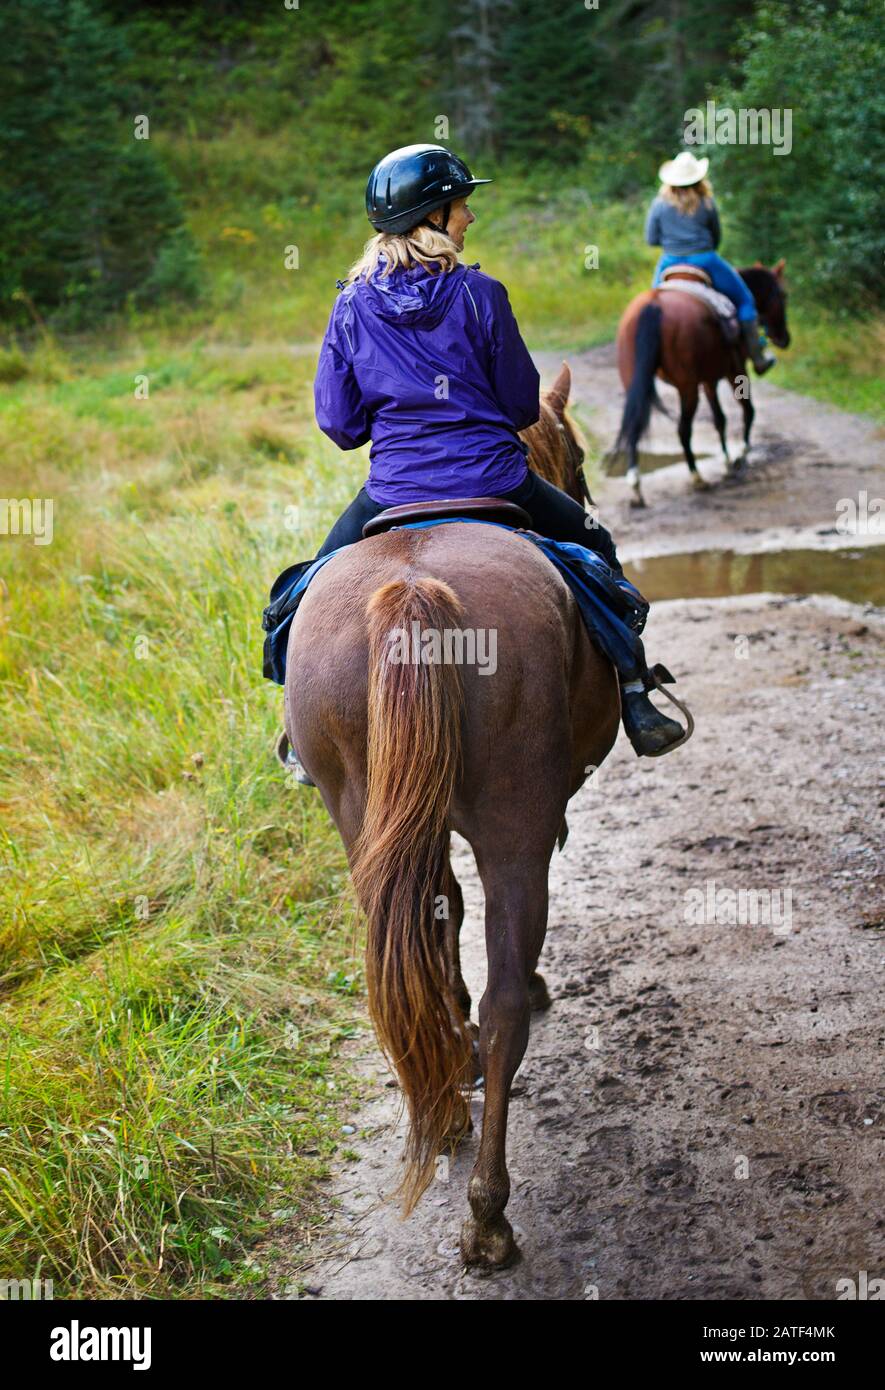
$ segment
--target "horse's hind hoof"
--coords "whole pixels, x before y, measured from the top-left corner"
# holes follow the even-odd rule
[[[691,482],[692,488],[696,491],[706,491],[710,490],[710,484],[697,473],[692,474]]]
[[[532,1012],[541,1012],[551,1008],[552,1002],[545,981],[540,974],[534,972],[529,982],[529,992],[530,1008]]]
[[[490,1223],[482,1226],[469,1216],[463,1223],[460,1240],[461,1256],[466,1267],[493,1269],[504,1269],[511,1266],[520,1259],[520,1251],[515,1241],[510,1223],[502,1216]]]
[[[645,508],[646,504],[644,498],[641,493],[634,493],[629,500],[629,506],[633,509]]]

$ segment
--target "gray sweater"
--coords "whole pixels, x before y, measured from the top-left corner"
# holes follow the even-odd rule
[[[646,222],[645,235],[647,243],[652,246],[660,246],[665,254],[679,256],[695,254],[716,249],[720,243],[721,233],[718,213],[712,199],[709,204],[701,203],[692,215],[684,215],[674,205],[657,196],[651,205]]]

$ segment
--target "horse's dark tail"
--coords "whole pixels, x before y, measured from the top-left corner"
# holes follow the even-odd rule
[[[625,447],[634,450],[648,427],[652,407],[669,414],[657,394],[655,376],[660,363],[662,310],[657,303],[649,303],[640,312],[637,324],[633,376],[628,389],[619,433],[612,451],[614,455]]]

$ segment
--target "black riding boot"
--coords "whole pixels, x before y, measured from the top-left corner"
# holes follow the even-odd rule
[[[621,680],[622,719],[625,731],[637,756],[657,757],[673,750],[689,737],[681,724],[661,713],[650,701],[649,691],[658,687],[658,683],[673,683],[673,678],[664,666],[655,666],[653,675],[645,663],[644,652],[641,652],[642,667],[635,679]]]
[[[777,363],[776,357],[768,351],[763,344],[760,334],[760,325],[758,317],[751,320],[742,321],[741,328],[744,345],[758,375],[762,375]]]

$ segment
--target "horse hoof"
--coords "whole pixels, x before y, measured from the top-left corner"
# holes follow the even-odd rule
[[[646,504],[642,494],[637,492],[632,495],[629,501],[629,506],[634,509],[644,508]]]
[[[512,1227],[502,1215],[494,1221],[482,1226],[471,1217],[466,1219],[462,1227],[460,1241],[461,1256],[466,1267],[476,1267],[490,1269],[504,1269],[514,1264],[521,1256],[513,1236]]]
[[[710,484],[697,473],[692,474],[691,482],[692,488],[696,491],[705,491],[710,490]]]
[[[541,1012],[551,1008],[552,1002],[545,981],[540,974],[534,973],[529,982],[529,992],[530,1008],[532,1012]]]
[[[472,1134],[474,1128],[472,1118],[468,1112],[463,1120],[457,1121],[443,1137],[443,1142],[452,1149],[456,1148],[460,1142]]]

